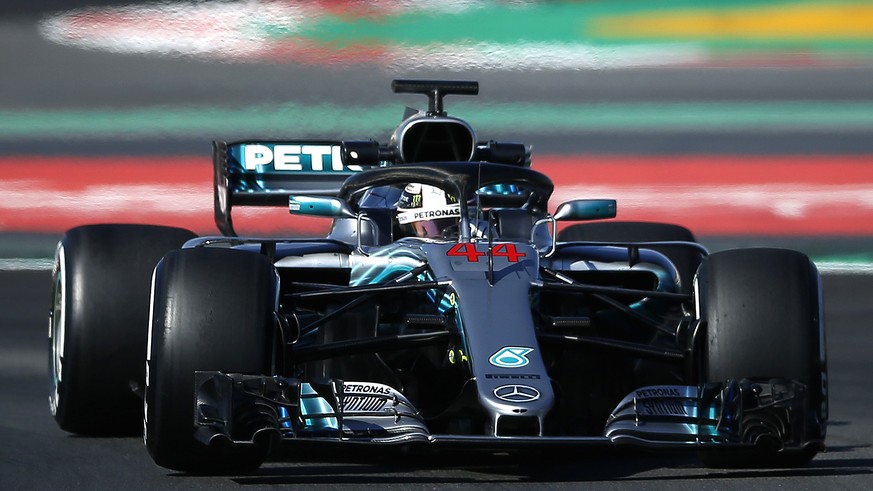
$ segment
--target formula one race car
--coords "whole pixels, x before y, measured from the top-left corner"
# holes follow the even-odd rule
[[[803,465],[824,447],[827,413],[827,378],[820,278],[815,265],[802,253],[780,249],[742,249],[708,254],[687,229],[671,224],[609,221],[616,216],[615,200],[579,199],[548,208],[553,182],[530,167],[530,150],[522,144],[479,142],[469,124],[444,112],[443,96],[478,93],[478,83],[395,80],[393,91],[428,95],[429,109],[407,115],[386,145],[371,141],[214,142],[215,218],[222,235],[201,237],[182,229],[140,225],[93,225],[69,230],[57,248],[50,327],[51,410],[61,429],[82,434],[132,434],[144,429],[146,446],[157,465],[188,472],[238,472],[257,468],[277,445],[331,444],[414,449],[458,446],[494,451],[625,445],[698,451],[709,465]],[[327,238],[245,238],[235,234],[231,213],[235,206],[287,206],[291,214],[333,218]]]

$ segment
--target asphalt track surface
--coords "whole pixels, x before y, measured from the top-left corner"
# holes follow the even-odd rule
[[[139,438],[88,438],[67,434],[57,428],[49,412],[46,322],[49,305],[50,276],[49,272],[1,272],[0,277],[0,437],[0,489],[264,489],[358,489],[369,484],[388,489],[459,489],[474,486],[478,489],[548,489],[572,487],[587,489],[660,489],[689,490],[712,489],[868,489],[873,476],[873,416],[869,409],[873,404],[869,377],[873,370],[873,341],[868,320],[873,316],[869,293],[873,287],[872,276],[846,275],[824,277],[830,386],[830,421],[827,440],[828,451],[814,459],[808,467],[796,469],[706,469],[692,455],[678,454],[601,452],[540,458],[529,455],[518,457],[446,454],[416,458],[393,456],[317,454],[289,455],[291,462],[269,462],[254,474],[213,477],[187,475],[162,469],[152,462]]]

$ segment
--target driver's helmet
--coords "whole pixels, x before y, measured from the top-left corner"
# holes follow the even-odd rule
[[[396,218],[401,237],[445,238],[450,230],[457,234],[460,217],[460,206],[457,198],[437,187],[418,183],[410,183],[405,187],[396,205],[397,211]]]

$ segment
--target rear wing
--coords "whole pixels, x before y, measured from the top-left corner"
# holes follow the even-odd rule
[[[214,206],[215,222],[222,235],[235,236],[232,219],[233,206],[268,206],[287,207],[289,196],[293,194],[336,195],[345,179],[356,172],[363,170],[362,165],[343,165],[341,141],[241,141],[229,143],[221,141],[213,141],[214,193]]]

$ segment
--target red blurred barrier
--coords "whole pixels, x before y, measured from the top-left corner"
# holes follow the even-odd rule
[[[557,185],[551,206],[572,198],[617,198],[619,219],[677,222],[702,235],[735,234],[768,235],[873,235],[873,156],[658,156],[654,157],[585,155],[576,157],[560,156],[538,156],[533,166],[551,177]],[[203,234],[214,233],[211,161],[205,156],[155,157],[0,157],[0,231],[58,232],[80,224],[100,222],[133,222],[185,226]],[[327,220],[304,217],[290,217],[284,209],[237,208],[233,214],[240,233],[265,234],[283,231],[295,234],[321,234],[327,231]]]

